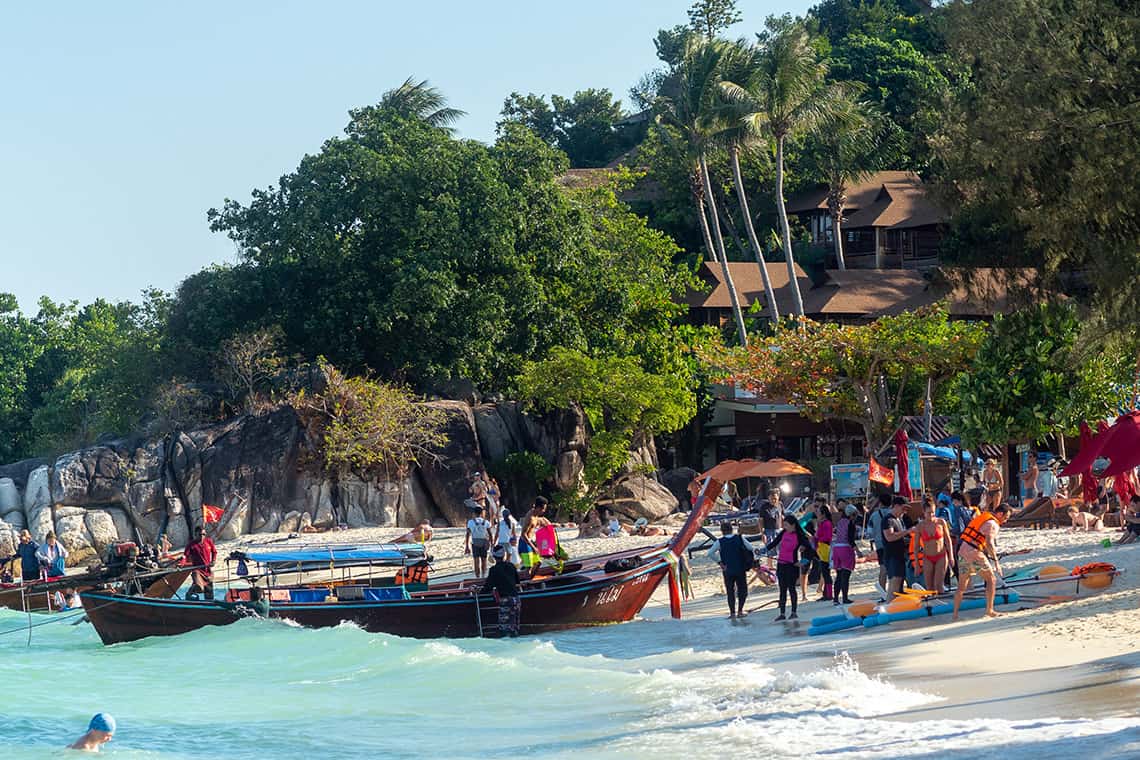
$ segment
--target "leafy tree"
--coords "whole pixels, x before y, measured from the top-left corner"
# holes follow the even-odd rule
[[[239,334],[223,342],[219,350],[217,360],[217,376],[227,388],[230,398],[241,404],[247,414],[256,410],[260,396],[274,376],[285,364],[278,352],[282,339],[280,328],[267,328],[252,332]]]
[[[968,444],[1040,441],[1051,435],[1075,435],[1081,421],[1113,416],[1125,400],[1131,363],[1128,355],[1089,351],[1079,343],[1083,325],[1076,307],[1066,302],[1038,306],[996,318],[993,327],[981,344],[970,372],[961,374],[955,383],[959,402],[953,425]]]
[[[430,461],[437,456],[435,452],[448,441],[442,430],[442,412],[428,405],[417,402],[410,392],[403,388],[361,377],[347,377],[329,363],[321,361],[320,369],[327,385],[318,393],[296,392],[287,402],[297,411],[311,440],[315,443],[325,470],[336,478],[352,473],[365,477],[381,477],[386,480],[401,480],[416,466]]]
[[[786,330],[772,336],[753,340],[746,350],[713,352],[710,357],[733,381],[766,397],[795,405],[804,416],[814,420],[845,419],[861,425],[872,452],[883,446],[903,415],[916,412],[928,378],[936,386],[970,368],[985,330],[979,325],[950,320],[946,309],[937,307],[880,318],[866,325],[843,325],[802,320],[802,330]]]
[[[589,424],[591,437],[584,465],[586,498],[594,498],[628,461],[631,447],[641,437],[678,430],[696,414],[696,399],[684,379],[674,375],[646,372],[634,357],[609,355],[595,358],[578,351],[555,348],[547,359],[527,364],[519,380],[520,397],[543,409],[564,409],[573,405],[581,408]]]
[[[677,302],[693,281],[692,274],[673,262],[677,247],[618,202],[614,190],[630,176],[619,171],[611,184],[569,191],[557,182],[566,169],[566,158],[520,124],[505,123],[494,146],[460,140],[421,119],[378,106],[354,111],[344,138],[329,139],[318,154],[308,156],[275,187],[255,191],[249,205],[230,202],[209,214],[214,229],[227,232],[244,252],[241,265],[202,273],[183,284],[170,316],[182,343],[196,340],[198,325],[205,345],[183,346],[185,356],[207,355],[232,334],[279,325],[285,337],[283,350],[306,361],[322,354],[349,372],[369,372],[429,391],[454,378],[469,378],[487,392],[509,392],[525,361],[540,358],[558,343],[583,349],[623,344],[652,364],[684,351],[666,338],[680,312]]]
[[[430,86],[427,80],[416,82],[410,77],[399,86],[384,93],[377,107],[379,111],[389,111],[407,118],[421,121],[433,127],[444,129],[451,133],[451,125],[467,114],[463,111],[448,106],[445,96],[436,88]],[[362,109],[353,116],[360,121],[365,121],[368,109]]]
[[[588,89],[576,92],[571,99],[552,94],[550,105],[541,95],[512,93],[505,102],[501,112],[500,131],[507,123],[519,123],[529,128],[546,143],[564,152],[573,167],[598,167],[606,165],[634,145],[641,135],[641,130],[631,126],[618,126],[627,117],[620,103],[608,89]]]
[[[967,70],[970,84],[959,89],[945,111],[934,143],[945,188],[956,214],[998,211],[1010,215],[1001,229],[1024,232],[1030,249],[1039,250],[1050,272],[1077,271],[1092,286],[1096,309],[1110,318],[1110,326],[1135,335],[1135,315],[1140,309],[1140,291],[1134,286],[1140,275],[1140,176],[1133,168],[1140,146],[1140,18],[1130,4],[1107,0],[980,0],[950,3],[943,9],[949,60]]]
[[[688,11],[688,15],[690,22],[690,28],[695,32],[702,35],[709,41],[716,39],[721,32],[741,21],[742,17],[736,6],[735,0],[697,0]]]

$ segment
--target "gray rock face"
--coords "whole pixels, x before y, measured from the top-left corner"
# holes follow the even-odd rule
[[[680,503],[669,490],[653,479],[642,475],[634,475],[617,485],[613,491],[614,504],[608,505],[614,511],[635,520],[643,516],[650,521],[658,521],[675,511]]]
[[[347,477],[334,482],[317,471],[305,431],[292,408],[281,407],[263,415],[238,417],[223,423],[155,438],[102,439],[97,445],[61,456],[53,462],[30,460],[0,467],[0,537],[26,525],[38,542],[53,529],[78,563],[116,540],[153,541],[164,531],[176,547],[186,544],[192,527],[201,523],[203,503],[225,508],[222,520],[211,530],[223,541],[251,532],[333,527],[338,521],[354,525],[462,525],[468,517],[464,503],[472,475],[516,452],[537,452],[555,472],[543,488],[573,488],[579,481],[588,440],[585,419],[575,410],[540,415],[524,411],[516,402],[472,406],[462,401],[429,402],[443,414],[447,442],[437,453],[439,459],[414,470],[402,480],[390,482]],[[651,499],[631,513],[655,514],[666,508]],[[504,482],[504,492],[519,494]]]
[[[462,402],[440,401],[429,404],[443,413],[443,427],[448,442],[437,451],[438,461],[426,464],[421,470],[425,487],[444,518],[452,525],[464,525],[467,518],[467,511],[462,502],[467,497],[469,484],[474,473],[482,470],[484,466],[471,408]]]
[[[695,469],[685,467],[665,471],[660,474],[661,482],[686,509],[690,502],[690,496],[688,490],[689,485],[699,474]]]

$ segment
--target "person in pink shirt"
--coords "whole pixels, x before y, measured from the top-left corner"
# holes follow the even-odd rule
[[[783,528],[772,541],[767,544],[766,551],[777,550],[777,567],[776,572],[779,589],[779,616],[774,620],[778,622],[787,619],[797,619],[797,601],[796,585],[800,574],[800,554],[809,559],[815,559],[816,555],[811,543],[811,539],[801,527],[794,513],[784,514]],[[791,597],[791,612],[789,617],[785,615],[787,600],[789,593]]]

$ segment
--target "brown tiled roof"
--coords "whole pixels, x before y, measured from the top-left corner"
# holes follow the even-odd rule
[[[874,202],[884,184],[893,183],[921,182],[917,175],[906,171],[882,171],[874,174],[862,182],[848,188],[845,207],[850,211],[861,209]],[[788,199],[786,206],[788,213],[800,213],[815,210],[827,210],[827,185],[821,185],[813,189],[794,195]]]
[[[690,307],[724,309],[731,308],[727,287],[724,283],[720,263],[704,261],[698,271],[697,275],[711,286],[707,292],[689,291],[685,300]],[[759,266],[754,262],[729,262],[729,267],[742,307],[746,309],[754,302],[767,305]],[[777,304],[783,314],[792,312],[793,302],[786,264],[782,262],[767,263],[766,267],[775,292]],[[802,295],[805,299],[812,285],[810,277],[796,264],[796,275]]]
[[[1048,295],[1039,287],[1037,270],[1029,268],[958,268],[942,267],[927,274],[914,270],[828,270],[826,282],[805,295],[805,312],[823,319],[845,316],[871,318],[910,311],[946,300],[951,315],[960,318],[988,318],[1044,299]]]
[[[869,205],[859,209],[843,222],[847,230],[869,227],[880,227],[894,229],[904,229],[936,224],[946,221],[947,215],[929,199],[921,182],[915,177],[913,181],[883,183],[873,202]]]

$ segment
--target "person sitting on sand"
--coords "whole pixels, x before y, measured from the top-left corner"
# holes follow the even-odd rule
[[[98,713],[90,720],[87,732],[67,748],[91,752],[99,752],[103,744],[111,741],[116,728],[115,718],[106,713]]]
[[[599,508],[591,507],[586,512],[579,526],[579,533],[578,538],[583,539],[597,538],[603,536],[603,525]]]
[[[1101,518],[1089,512],[1079,510],[1076,505],[1072,505],[1067,509],[1067,513],[1071,521],[1072,531],[1098,531],[1103,530],[1104,526]]]
[[[927,496],[923,502],[923,518],[917,525],[917,540],[922,549],[921,566],[924,588],[930,591],[945,592],[944,583],[949,562],[949,556],[953,546],[950,526],[946,521],[935,516],[935,503]]]
[[[433,529],[429,523],[425,521],[420,523],[417,527],[392,540],[392,543],[399,544],[425,544],[432,539],[433,533]]]
[[[1130,502],[1129,509],[1123,514],[1122,519],[1125,531],[1122,537],[1118,540],[1118,544],[1126,544],[1134,542],[1140,534],[1140,495],[1132,495]]]
[[[958,553],[959,575],[959,584],[955,594],[953,609],[953,620],[957,621],[963,596],[975,574],[981,575],[985,583],[986,617],[997,617],[994,606],[997,578],[1001,577],[1002,572],[997,553],[996,540],[1002,524],[1008,520],[1010,514],[1008,506],[1000,505],[991,512],[982,512],[969,523],[962,533],[962,543]]]
[[[629,534],[632,536],[646,537],[665,536],[669,535],[668,530],[661,527],[649,525],[647,519],[643,517],[637,520],[629,530]]]

